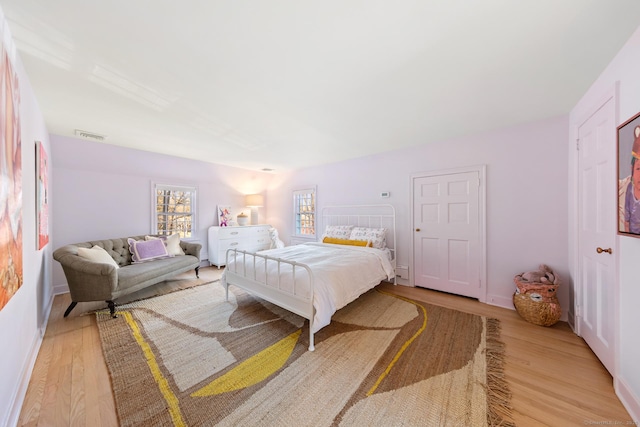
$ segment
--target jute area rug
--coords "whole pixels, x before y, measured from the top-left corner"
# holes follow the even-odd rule
[[[372,426],[510,426],[509,395],[503,375],[503,347],[499,340],[498,321],[388,294],[374,289],[335,314],[331,324],[317,333],[315,352],[308,352],[308,321],[231,286],[229,302],[225,302],[222,284],[215,282],[117,307],[119,318],[111,319],[107,310],[96,314],[104,353],[111,376],[119,420],[122,426]]]

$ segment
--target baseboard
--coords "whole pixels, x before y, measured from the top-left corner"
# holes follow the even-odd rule
[[[614,381],[614,387],[616,394],[629,414],[632,420],[637,423],[640,422],[640,399],[626,383],[623,379],[617,377]]]
[[[498,295],[487,295],[486,303],[490,305],[496,306],[509,309],[514,310],[513,300],[512,297],[506,297]]]
[[[67,293],[69,293],[69,289],[67,283],[63,283],[61,284],[53,285],[53,295],[59,295]]]
[[[53,301],[53,294],[47,306],[44,323],[36,330],[28,356],[25,360],[25,364],[22,367],[20,384],[13,394],[11,408],[7,418],[3,420],[5,426],[17,426],[24,401],[33,370],[43,341],[44,335],[52,307]]]
[[[396,277],[396,284],[399,285],[410,287],[414,287],[410,285],[408,280],[406,279],[401,278],[397,276]]]
[[[576,330],[577,327],[576,322],[576,318],[573,311],[571,310],[567,312],[567,320],[566,320],[570,327],[573,332],[577,334]],[[564,312],[563,315],[564,317]]]

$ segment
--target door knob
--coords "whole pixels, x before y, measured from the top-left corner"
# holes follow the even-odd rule
[[[612,254],[612,250],[611,248],[603,249],[600,247],[599,246],[596,250],[598,254],[599,253],[600,254],[604,252],[611,254]]]
[[[422,230],[420,228],[415,228],[417,229],[414,231],[418,232]]]

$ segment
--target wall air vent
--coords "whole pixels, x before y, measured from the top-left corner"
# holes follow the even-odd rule
[[[75,135],[80,137],[82,138],[89,139],[97,141],[104,141],[107,137],[106,135],[102,135],[92,132],[76,129],[75,131]]]

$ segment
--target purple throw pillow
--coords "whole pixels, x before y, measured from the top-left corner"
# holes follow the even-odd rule
[[[157,239],[145,241],[143,240],[139,241],[129,238],[128,241],[133,263],[139,263],[154,260],[156,259],[169,257],[165,244],[162,240]]]

